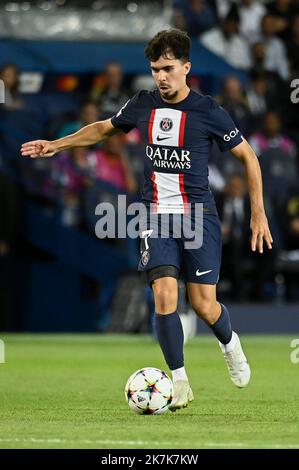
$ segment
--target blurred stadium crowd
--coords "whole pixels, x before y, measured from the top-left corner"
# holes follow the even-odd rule
[[[299,76],[299,2],[295,0],[279,0],[264,2],[245,0],[234,2],[227,0],[174,0],[172,4],[172,26],[188,31],[194,42],[200,41],[206,48],[236,68],[247,72],[245,83],[233,74],[225,77],[214,97],[230,114],[257,154],[262,168],[266,208],[274,240],[273,250],[260,256],[249,251],[250,227],[250,210],[246,180],[240,164],[228,153],[221,153],[215,145],[212,151],[209,170],[211,188],[215,195],[223,231],[223,261],[219,287],[219,297],[238,301],[299,300],[299,134],[298,130],[299,114],[299,93],[291,86]],[[102,145],[62,152],[58,157],[51,159],[20,159],[19,143],[34,138],[55,139],[76,131],[83,126],[114,115],[138,89],[154,87],[150,76],[125,76],[120,64],[112,60],[85,78],[84,87],[76,88],[78,77],[72,75],[56,76],[51,85],[51,104],[47,101],[49,93],[41,89],[34,97],[34,106],[31,94],[26,94],[20,85],[21,70],[7,58],[6,63],[0,64],[0,79],[5,83],[5,101],[0,107],[0,296],[4,310],[8,292],[7,272],[14,269],[17,247],[23,227],[21,207],[25,200],[35,204],[46,213],[53,214],[62,226],[93,234],[95,223],[94,209],[98,202],[107,201],[117,204],[117,194],[128,194],[128,202],[139,200],[139,192],[143,176],[143,146],[141,134],[135,129],[127,135],[115,135]],[[201,93],[211,93],[206,82],[201,76],[190,74],[189,86]],[[48,113],[47,103],[51,108],[55,102],[55,112]]]

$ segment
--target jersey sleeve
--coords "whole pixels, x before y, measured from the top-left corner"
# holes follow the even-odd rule
[[[211,98],[210,99],[210,109],[208,121],[208,132],[211,137],[216,141],[219,148],[222,152],[229,150],[241,143],[243,141],[243,137],[241,133],[228,113]]]
[[[123,107],[119,110],[117,114],[112,117],[111,120],[113,126],[122,130],[127,133],[135,127],[136,127],[136,119],[137,109],[139,98],[139,92],[134,97],[127,101]]]

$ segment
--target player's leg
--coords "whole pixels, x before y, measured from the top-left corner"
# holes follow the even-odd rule
[[[167,276],[153,280],[151,284],[153,291],[155,303],[155,314],[154,321],[155,329],[166,363],[171,371],[182,371],[183,378],[187,380],[186,373],[184,369],[184,361],[183,348],[184,338],[182,326],[177,310],[178,294],[178,287],[176,277]],[[157,269],[164,269],[166,275],[168,269],[173,269],[173,267],[162,266]],[[155,274],[156,269],[149,271],[150,277]]]
[[[228,366],[230,376],[234,384],[240,387],[244,387],[248,384],[250,377],[250,369],[245,356],[242,350],[238,336],[232,330],[228,309],[217,301],[216,296],[216,285],[218,281],[221,262],[221,253],[222,249],[221,234],[221,227],[215,204],[213,203],[208,203],[204,205],[203,218],[203,225],[197,229],[202,229],[202,243],[200,247],[184,248],[183,257],[183,272],[187,287],[190,302],[196,312],[211,328],[218,340]],[[196,228],[195,220],[197,220],[194,215],[194,223]]]
[[[194,283],[190,282],[187,282],[187,289],[190,303],[196,314],[210,326],[218,340],[223,344],[228,344],[232,337],[232,330],[229,313],[226,307],[218,302],[216,298],[216,285]]]
[[[159,266],[148,271],[148,278],[153,290],[155,303],[155,327],[158,339],[166,362],[172,373],[172,377],[174,385],[174,396],[170,408],[173,411],[187,406],[189,401],[193,401],[193,394],[190,387],[184,364],[184,354],[183,350],[184,342],[184,336],[181,321],[177,311],[178,295],[178,286],[177,282],[178,276],[178,269],[173,266]]]
[[[184,366],[183,346],[184,342],[183,330],[180,318],[177,311],[178,293],[178,286],[177,282],[179,275],[179,271],[181,264],[181,249],[177,239],[170,237],[158,237],[156,231],[161,221],[158,219],[156,226],[146,226],[141,235],[139,271],[146,271],[149,284],[152,286],[155,300],[155,316],[154,320],[157,337],[165,359],[172,372],[172,377],[174,384],[174,394],[170,409],[175,410],[187,406],[188,402],[193,398]]]
[[[250,378],[250,368],[241,346],[238,335],[232,331],[230,316],[227,308],[216,300],[216,285],[193,283],[188,281],[187,287],[190,303],[197,315],[204,320],[206,324],[210,327],[217,338],[227,364],[230,376],[233,383],[238,387],[242,388],[248,385]]]

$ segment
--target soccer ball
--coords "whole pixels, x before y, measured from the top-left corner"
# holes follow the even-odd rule
[[[167,411],[170,404],[171,404],[173,393],[173,384],[167,374],[159,369],[150,367],[145,367],[133,373],[129,378],[125,387],[125,397],[127,402],[132,410],[139,414],[161,414]]]

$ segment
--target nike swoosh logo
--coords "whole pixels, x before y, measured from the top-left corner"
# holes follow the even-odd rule
[[[166,140],[170,138],[170,136],[168,137],[163,137],[157,136],[157,141],[161,141]]]
[[[212,270],[205,271],[203,272],[199,272],[197,269],[196,274],[196,276],[201,276],[208,273],[212,271]]]

